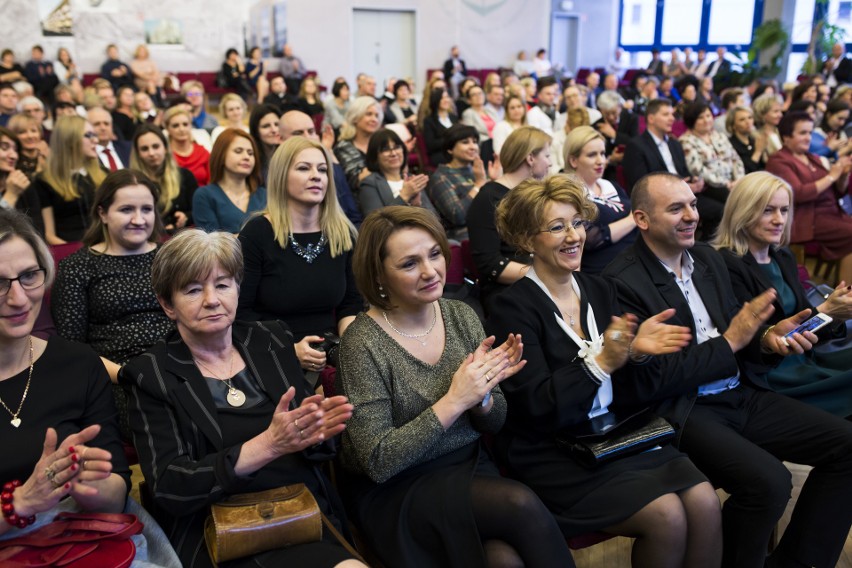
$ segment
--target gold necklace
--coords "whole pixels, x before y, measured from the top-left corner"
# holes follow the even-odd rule
[[[32,338],[30,335],[29,340],[29,346],[30,356],[28,377],[21,400],[16,411],[14,412],[7,406],[5,402],[0,399],[0,403],[9,413],[12,417],[10,422],[16,429],[20,426],[22,421],[19,417],[23,404],[27,397],[33,373],[34,363],[34,352]]]
[[[225,383],[228,388],[228,393],[226,397],[227,402],[233,407],[241,407],[246,401],[246,397],[242,390],[235,388],[231,382],[233,363],[234,365],[233,351],[231,351],[228,378],[221,378],[208,367],[198,359],[194,358],[195,362],[200,366],[204,368],[216,379]]]

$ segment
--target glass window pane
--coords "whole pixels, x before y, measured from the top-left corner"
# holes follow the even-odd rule
[[[795,52],[789,54],[788,60],[788,64],[786,78],[786,82],[797,82],[797,79],[807,58],[807,53],[802,52],[802,53]]]
[[[670,45],[693,45],[699,43],[700,27],[703,4],[703,0],[667,0],[664,4],[663,12],[662,43]]]
[[[650,45],[654,43],[654,36],[656,21],[656,0],[623,0],[621,35],[621,45]]]
[[[812,29],[815,4],[815,0],[797,0],[795,4],[794,19],[792,33],[792,42],[796,44],[806,44],[810,41]]]
[[[828,21],[831,24],[836,25],[845,29],[846,33],[845,41],[849,42],[852,37],[852,0],[829,0]]]
[[[650,51],[642,51],[633,53],[631,59],[631,68],[647,68],[650,63],[652,59],[652,55]]]
[[[747,45],[751,43],[755,0],[715,0],[711,3],[708,36],[708,44]]]

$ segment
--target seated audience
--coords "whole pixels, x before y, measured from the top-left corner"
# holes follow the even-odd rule
[[[539,180],[528,180],[512,190],[497,208],[497,225],[502,238],[534,256],[529,272],[496,299],[486,328],[498,338],[515,329],[524,340],[527,365],[502,385],[511,412],[497,442],[497,454],[506,461],[511,474],[531,487],[553,514],[563,534],[568,537],[598,530],[636,538],[632,553],[634,566],[718,566],[721,553],[721,526],[718,497],[700,470],[671,445],[613,460],[589,470],[556,442],[556,435],[583,429],[586,422],[613,410],[644,402],[622,398],[621,383],[634,383],[643,372],[658,376],[664,372],[655,356],[679,351],[690,341],[690,328],[663,324],[674,312],[665,309],[639,326],[635,316],[621,312],[612,283],[580,270],[586,225],[598,213],[577,177],[558,175]]]
[[[131,145],[130,141],[117,140],[114,133],[112,115],[101,107],[92,107],[87,112],[88,121],[92,126],[97,137],[97,145],[96,149],[102,168],[109,172],[125,168],[129,163]]]
[[[779,291],[768,323],[775,323],[811,307],[799,278],[795,256],[788,248],[793,215],[793,192],[787,183],[772,175],[762,172],[749,175],[737,183],[729,198],[719,230],[713,244],[722,254],[730,274],[734,292],[743,304],[769,287]],[[843,418],[852,416],[852,349],[843,349],[824,353],[816,349],[800,355],[791,355],[765,374],[765,382],[775,391],[816,406]],[[852,316],[852,293],[843,281],[834,291],[817,306],[815,312],[831,316],[834,321],[816,334],[821,341],[846,336],[845,321]]]
[[[413,134],[416,127],[417,117],[417,107],[411,102],[411,90],[409,84],[403,80],[399,80],[394,83],[393,91],[394,95],[394,100],[389,106],[389,111],[396,120],[397,123],[406,125]]]
[[[703,196],[718,202],[723,206],[733,185],[745,175],[743,164],[727,137],[715,130],[711,109],[706,103],[696,102],[685,108],[684,121],[688,131],[679,138],[684,151],[687,167],[691,175],[704,180]]]
[[[626,192],[617,184],[603,178],[607,162],[605,141],[602,135],[591,127],[581,126],[571,131],[566,140],[564,161],[566,173],[574,173],[582,181],[586,191],[586,198],[592,202],[597,209],[597,214],[594,219],[587,219],[585,223],[585,239],[583,247],[582,268],[585,273],[599,274],[619,252],[634,242],[637,236],[636,224],[630,212],[631,202]]]
[[[731,87],[721,92],[721,108],[722,112],[714,119],[714,128],[719,132],[729,137],[733,133],[726,127],[726,119],[728,114],[736,108],[747,106],[746,99],[746,90],[736,87]]]
[[[383,121],[383,114],[381,106],[375,98],[368,96],[359,96],[351,104],[346,114],[346,119],[340,133],[334,152],[344,170],[351,189],[357,196],[361,181],[370,174],[365,163],[367,150],[370,138],[381,126]]]
[[[257,146],[250,135],[239,129],[227,129],[217,139],[210,157],[210,184],[197,188],[192,197],[192,214],[196,226],[207,231],[222,231],[238,234],[246,222],[254,212],[262,210],[266,207],[267,193],[261,178]]]
[[[185,81],[181,87],[181,93],[189,103],[191,108],[192,127],[202,129],[210,133],[218,124],[217,119],[206,112],[207,104],[207,98],[202,83],[196,80]]]
[[[366,156],[366,166],[371,172],[361,183],[359,198],[362,213],[366,216],[374,210],[390,205],[411,205],[434,209],[424,191],[430,179],[425,173],[412,176],[407,175],[408,151],[401,139],[392,129],[382,129],[371,137]]]
[[[51,151],[43,172],[32,182],[40,201],[46,239],[49,245],[81,241],[90,223],[90,213],[95,188],[105,179],[106,173],[101,169],[97,154],[97,137],[91,124],[80,116],[69,116],[58,119],[51,137]]]
[[[21,81],[26,81],[25,70],[19,63],[15,61],[15,55],[13,50],[6,48],[0,54],[0,82],[12,84]]]
[[[0,284],[3,312],[11,314],[0,328],[3,361],[0,396],[11,419],[2,420],[3,440],[8,452],[0,469],[5,484],[3,488],[3,520],[0,524],[0,539],[18,536],[21,530],[37,522],[40,526],[62,511],[116,513],[123,511],[130,486],[130,473],[120,441],[107,374],[101,362],[90,348],[54,335],[46,341],[31,334],[34,324],[54,275],[54,262],[47,247],[23,214],[0,209]]]
[[[293,110],[299,110],[300,106],[297,95],[288,93],[288,88],[283,77],[277,76],[270,79],[270,92],[261,102],[266,105],[271,105],[277,108],[280,114]]]
[[[246,113],[249,111],[245,100],[235,93],[226,93],[220,101],[219,108],[219,112],[222,118],[222,122],[212,131],[211,136],[212,142],[215,143],[217,136],[227,128],[234,128],[249,132],[249,128],[245,123]]]
[[[293,93],[298,93],[300,89],[300,85],[307,71],[307,68],[298,56],[293,55],[292,45],[284,44],[282,49],[281,68],[280,66],[281,75],[285,78],[287,85],[287,90]]]
[[[645,177],[632,191],[633,213],[642,238],[618,256],[603,273],[617,283],[619,303],[642,321],[665,309],[676,308],[668,323],[690,327],[693,336],[687,347],[675,353],[657,356],[661,369],[619,384],[622,396],[638,405],[653,401],[653,408],[678,429],[677,445],[711,481],[730,495],[723,506],[723,566],[835,566],[852,523],[852,423],[767,389],[761,373],[778,363],[779,357],[802,353],[818,340],[812,332],[788,334],[808,317],[808,309],[768,327],[764,323],[771,316],[777,291],[770,289],[741,306],[734,293],[723,259],[711,246],[695,242],[694,234],[698,217],[695,195],[682,179],[663,172]],[[767,559],[767,545],[791,495],[791,477],[782,460],[813,466],[782,539]]]
[[[330,482],[315,464],[334,456],[332,438],[342,431],[353,410],[344,397],[322,398],[304,381],[295,358],[291,336],[280,322],[249,323],[235,322],[237,297],[244,267],[238,241],[231,235],[188,229],[167,242],[156,256],[151,276],[154,291],[168,317],[174,321],[178,330],[124,367],[119,381],[131,392],[131,421],[142,472],[151,491],[158,515],[185,568],[202,568],[214,565],[204,545],[204,523],[211,505],[229,497],[303,482],[331,523],[348,534],[345,515]],[[228,565],[363,568],[325,528],[320,541],[274,549],[232,561]]]
[[[249,133],[253,139],[258,152],[256,156],[259,163],[262,181],[265,183],[270,160],[281,142],[279,119],[281,115],[275,105],[261,104],[254,108],[249,118]]]
[[[269,82],[266,73],[266,66],[263,60],[261,49],[255,45],[249,51],[249,58],[245,65],[245,71],[248,84],[254,91],[257,95],[257,101],[263,101],[269,91]]]
[[[237,50],[233,48],[229,48],[226,52],[225,57],[220,70],[220,75],[224,87],[235,91],[241,98],[245,99],[251,96],[252,90],[249,84],[244,65],[240,56]]]
[[[192,224],[192,197],[199,184],[190,170],[178,166],[170,149],[168,141],[161,129],[152,125],[144,124],[137,129],[130,160],[130,167],[143,173],[157,184],[159,191],[157,202],[159,213],[166,231],[172,233]]]
[[[192,133],[192,118],[190,112],[181,106],[174,106],[165,112],[163,123],[168,134],[173,157],[179,167],[188,169],[194,176],[199,186],[208,184],[210,178],[210,153],[202,146],[193,140]]]
[[[27,80],[33,87],[35,95],[41,99],[48,101],[52,101],[54,88],[58,85],[59,81],[54,69],[52,62],[48,61],[44,59],[44,49],[39,45],[34,45],[31,49],[31,59],[25,66],[24,73]]]
[[[0,126],[7,126],[10,118],[17,113],[18,95],[11,83],[0,83]]]
[[[123,85],[116,90],[116,106],[112,113],[116,131],[118,135],[118,139],[128,142],[133,138],[137,124],[137,120],[134,106],[135,98],[135,93],[132,86]]]
[[[308,76],[303,79],[301,83],[298,95],[298,102],[301,110],[312,117],[324,114],[324,105],[320,98],[319,86],[314,76]]]
[[[163,78],[156,63],[150,57],[150,52],[145,44],[139,44],[134,53],[134,58],[130,63],[130,68],[132,72],[134,80],[134,84],[137,90],[146,93],[150,96],[156,98],[160,98],[160,90],[163,84]]]
[[[778,130],[778,126],[782,118],[783,114],[782,106],[774,92],[769,92],[753,99],[752,108],[754,112],[754,122],[758,130],[755,134],[755,138],[762,137],[763,139],[761,144],[764,148],[765,160],[782,148],[782,141]]]
[[[324,104],[324,124],[330,124],[335,131],[339,131],[345,121],[345,116],[348,110],[350,102],[350,89],[345,79],[339,76],[334,82],[331,89],[331,97],[327,98]]]
[[[340,209],[329,173],[331,169],[330,158],[320,143],[298,135],[286,141],[275,155],[270,165],[268,203],[262,214],[251,219],[239,234],[245,257],[245,278],[239,293],[239,316],[246,321],[277,319],[285,321],[293,334],[297,356],[303,370],[318,372],[327,364],[327,353],[315,348],[328,332],[341,336],[363,306],[363,301],[356,288],[352,271],[352,253],[356,230]]]
[[[765,169],[766,149],[767,138],[756,133],[754,127],[754,115],[751,108],[744,106],[738,106],[726,113],[726,129],[732,133],[729,140],[743,163],[746,174]]]
[[[721,100],[714,90],[714,82],[712,77],[705,76],[699,80],[695,101],[705,103],[710,109],[714,117],[720,115],[725,109]]]
[[[499,155],[503,145],[512,132],[518,128],[527,124],[526,120],[527,108],[522,98],[519,95],[511,94],[505,97],[504,108],[504,118],[496,123],[492,132],[493,148],[495,155]]]
[[[64,47],[59,47],[56,59],[53,63],[54,69],[60,84],[68,86],[72,91],[75,101],[79,102],[82,98],[83,93],[82,80],[82,76],[72,58],[68,49]],[[1,82],[3,77],[0,77]]]
[[[355,266],[359,288],[371,304],[370,310],[360,313],[341,342],[340,383],[356,410],[343,435],[344,463],[351,473],[354,520],[383,563],[389,566],[573,566],[571,555],[551,515],[528,487],[501,476],[480,441],[481,433],[497,433],[506,418],[506,402],[498,385],[524,367],[522,338],[511,333],[503,344],[491,350],[495,337],[486,337],[474,312],[461,302],[441,299],[450,257],[449,242],[433,215],[416,208],[394,206],[371,213],[365,220],[356,250]],[[421,525],[429,530],[410,530]]]
[[[469,232],[471,254],[479,276],[480,298],[486,313],[490,312],[494,298],[511,284],[522,278],[530,267],[531,257],[503,240],[498,233],[495,222],[495,210],[506,195],[522,182],[530,178],[542,179],[546,176],[551,165],[551,138],[540,129],[530,126],[521,126],[510,134],[501,150],[500,157],[503,173],[495,180],[485,183],[470,205],[466,219]]]
[[[473,127],[477,130],[479,143],[482,143],[490,139],[495,124],[495,120],[491,116],[485,109],[485,95],[483,89],[477,85],[470,87],[467,93],[470,105],[462,114],[461,119],[462,123]]]
[[[459,121],[453,110],[453,102],[448,92],[444,88],[436,87],[431,90],[428,107],[429,111],[422,124],[422,134],[429,161],[434,166],[439,166],[446,163],[449,159],[444,151],[445,137],[447,130]],[[426,105],[421,105],[422,110]]]
[[[23,145],[15,133],[4,127],[0,127],[0,196],[0,209],[15,209],[29,216],[31,221],[38,232],[43,234],[43,223],[40,204],[36,190],[31,187],[31,180],[20,168],[18,164],[23,151]]]
[[[849,138],[843,130],[850,117],[850,106],[845,102],[837,100],[829,102],[819,127],[814,129],[809,150],[813,154],[835,160],[841,155],[846,155],[852,152],[852,145],[848,144]]]
[[[809,152],[813,121],[806,113],[793,112],[786,114],[779,125],[784,147],[770,157],[766,166],[767,171],[780,177],[792,186],[795,209],[790,238],[792,243],[804,243],[816,240],[820,247],[820,257],[826,260],[839,260],[839,280],[852,284],[852,220],[839,205],[838,199],[847,193],[850,169],[852,169],[852,157],[846,155],[839,159],[828,170],[819,157]]]
[[[129,66],[120,60],[118,47],[114,44],[109,44],[106,50],[107,59],[102,65],[100,71],[101,77],[107,80],[115,90],[124,85],[132,86],[134,81],[133,74]]]
[[[602,116],[597,122],[591,124],[604,137],[607,161],[604,177],[613,182],[617,179],[616,169],[623,161],[625,149],[630,140],[639,134],[639,121],[637,116],[625,107],[625,101],[616,90],[606,90],[601,93],[597,99],[598,108]]]
[[[27,176],[29,180],[33,180],[36,176],[43,171],[50,152],[49,146],[44,137],[44,128],[37,120],[24,114],[17,114],[10,118],[7,127],[19,138],[21,149],[18,158],[17,168]]]
[[[154,104],[150,95],[142,90],[134,94],[134,113],[139,124],[146,123],[154,124],[159,127],[162,127],[163,114]]]
[[[555,130],[555,124],[558,112],[557,102],[558,90],[558,86],[556,80],[550,77],[544,77],[540,76],[537,85],[537,103],[527,112],[527,123],[532,126],[538,127],[548,134],[552,136]]]
[[[437,211],[449,238],[460,241],[469,237],[466,222],[467,213],[473,199],[488,180],[485,165],[480,157],[477,132],[474,127],[462,124],[456,124],[449,128],[444,135],[444,148],[449,161],[440,165],[432,175],[427,186],[427,195]],[[497,172],[492,163],[487,166],[492,179],[498,177]]]

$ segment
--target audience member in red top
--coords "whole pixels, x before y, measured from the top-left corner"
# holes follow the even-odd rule
[[[190,170],[196,179],[199,186],[207,185],[210,179],[209,162],[210,155],[208,151],[192,140],[192,119],[191,114],[179,106],[170,108],[165,114],[164,121],[174,156],[178,166]]]

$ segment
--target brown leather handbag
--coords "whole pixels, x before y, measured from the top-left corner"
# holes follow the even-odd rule
[[[204,535],[210,557],[216,564],[274,549],[319,541],[322,537],[322,517],[317,501],[304,484],[295,484],[265,491],[235,495],[211,506],[211,513],[205,522]]]

